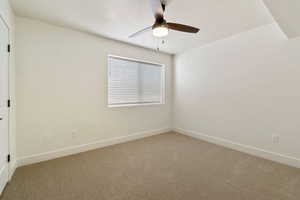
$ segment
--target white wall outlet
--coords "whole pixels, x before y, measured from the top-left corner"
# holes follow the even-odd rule
[[[77,129],[73,129],[71,132],[72,139],[75,139],[77,137],[78,131]]]
[[[274,144],[278,144],[280,140],[280,136],[278,135],[272,135],[272,140]]]

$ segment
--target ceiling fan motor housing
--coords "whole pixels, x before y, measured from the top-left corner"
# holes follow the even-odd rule
[[[158,27],[166,27],[167,28],[168,27],[167,22],[162,16],[161,18],[157,18],[155,22],[152,27],[152,29],[154,29]]]

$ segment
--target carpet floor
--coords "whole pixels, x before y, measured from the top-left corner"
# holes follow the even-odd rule
[[[300,200],[300,169],[290,167],[198,140],[179,134],[171,132],[135,141],[108,147],[79,154],[18,168],[12,180],[3,193],[1,200],[203,200]]]

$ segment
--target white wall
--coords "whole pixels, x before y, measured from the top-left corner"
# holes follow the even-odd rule
[[[27,19],[16,17],[17,67],[17,96],[18,100],[17,123],[17,143],[18,149],[17,154],[20,159],[39,154],[77,145],[123,136],[144,131],[150,131],[161,129],[170,128],[171,100],[172,93],[171,84],[172,56],[114,41],[80,32]],[[166,105],[117,108],[107,108],[107,58],[108,54],[141,59],[166,64]],[[72,138],[74,130],[77,134]]]
[[[10,43],[12,47],[9,62],[9,91],[12,105],[9,114],[9,149],[11,156],[10,170],[10,174],[12,175],[15,169],[16,165],[16,107],[15,86],[15,33],[15,29],[14,14],[10,6],[10,4],[8,0],[1,0],[0,3],[0,14],[1,16],[5,21],[9,27],[9,31]]]
[[[248,152],[290,164],[300,166],[299,142],[300,138],[300,90],[300,67],[300,39],[287,40],[276,24],[267,25],[206,46],[190,50],[175,57],[175,71],[172,70],[173,63],[172,56],[164,54],[72,30],[18,17],[16,21],[17,33],[17,96],[18,100],[17,123],[17,137],[18,155],[20,159],[77,145],[119,137],[143,131],[161,130],[172,126],[170,116],[174,116],[172,127],[183,132],[190,132],[211,137],[211,141],[224,141],[219,144],[231,143],[230,147],[241,150],[252,149]],[[167,65],[167,105],[123,108],[107,108],[107,65],[107,54],[112,54],[163,63]],[[273,144],[272,135],[277,135],[281,138],[278,144]],[[172,85],[174,81],[174,98],[172,98]],[[72,137],[74,130],[76,134]]]
[[[300,82],[300,39],[286,40],[276,25],[264,26],[209,45],[191,50],[176,56],[175,61],[174,118],[174,127],[181,131],[195,134],[216,142],[240,149],[247,149],[257,154],[272,152],[275,159],[279,156],[278,161],[293,162],[295,166],[300,164],[300,92],[299,88]],[[278,144],[272,143],[272,135],[277,135],[281,138]]]

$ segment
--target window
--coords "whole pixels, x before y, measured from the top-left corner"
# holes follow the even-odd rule
[[[164,102],[164,65],[130,59],[114,56],[109,56],[108,61],[108,106],[111,107],[138,105],[163,104]]]

